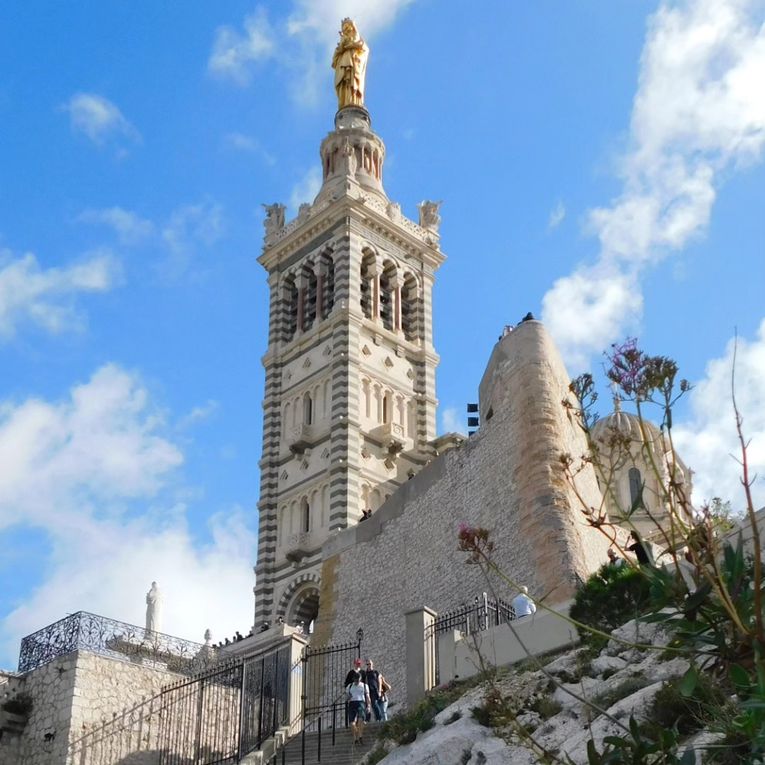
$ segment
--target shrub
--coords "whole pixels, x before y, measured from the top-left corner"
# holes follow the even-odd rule
[[[6,701],[2,705],[2,709],[7,712],[14,714],[25,716],[29,715],[32,709],[33,703],[31,697],[26,694],[20,694]]]
[[[367,761],[367,765],[375,765],[385,758],[388,753],[383,746],[379,746],[371,752],[368,756]]]
[[[545,720],[555,716],[562,710],[562,704],[550,696],[538,696],[534,701],[530,707],[532,711],[536,712]]]
[[[476,684],[470,681],[462,683],[452,683],[434,690],[409,711],[403,714],[397,715],[383,725],[380,735],[381,737],[394,739],[400,744],[407,744],[414,741],[418,732],[428,730],[433,727],[436,715],[447,707],[460,697],[468,687]]]
[[[606,564],[593,574],[577,592],[570,613],[571,618],[585,625],[593,627],[603,632],[608,633],[647,610],[649,604],[650,582],[641,570],[626,566],[614,566]],[[596,648],[605,645],[605,638],[592,634],[589,630],[579,627],[579,635],[583,642]]]
[[[676,728],[680,734],[689,734],[702,728],[710,721],[712,708],[718,710],[726,705],[727,697],[720,687],[707,675],[700,674],[698,680],[691,696],[684,696],[681,690],[681,680],[677,679],[665,683],[654,698],[651,717],[654,722],[665,728]]]

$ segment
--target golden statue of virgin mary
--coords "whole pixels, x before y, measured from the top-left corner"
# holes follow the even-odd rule
[[[368,47],[360,36],[353,21],[349,18],[344,18],[341,24],[340,39],[333,56],[332,65],[335,71],[335,88],[338,100],[338,110],[348,106],[364,106],[364,90],[366,66],[369,53]]]

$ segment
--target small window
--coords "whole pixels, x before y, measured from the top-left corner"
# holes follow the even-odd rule
[[[641,473],[637,468],[633,467],[628,472],[630,496],[630,509],[644,506],[643,499],[643,483]]]

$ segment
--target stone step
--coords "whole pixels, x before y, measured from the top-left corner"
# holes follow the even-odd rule
[[[355,765],[366,753],[375,748],[379,731],[382,726],[378,724],[368,724],[364,731],[364,744],[353,744],[351,731],[348,727],[335,730],[335,745],[332,745],[332,731],[322,731],[321,738],[321,759],[318,758],[319,738],[318,733],[307,733],[305,737],[305,757],[303,761],[303,747],[302,736],[298,735],[288,742],[284,756],[285,765],[340,765]],[[281,765],[283,756],[279,752],[275,765]]]

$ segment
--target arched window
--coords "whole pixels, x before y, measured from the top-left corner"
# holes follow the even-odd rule
[[[329,515],[330,505],[329,486],[324,484],[321,491],[322,497],[321,503],[322,513],[322,527],[326,528],[329,524]]]
[[[283,340],[288,341],[294,336],[297,329],[298,307],[298,290],[295,281],[294,275],[289,275],[284,282],[282,300],[283,334]]]
[[[413,275],[409,274],[404,279],[401,295],[401,327],[407,340],[414,340],[418,338],[419,334],[419,303],[417,283]]]
[[[335,279],[335,271],[334,262],[332,258],[328,253],[324,253],[321,257],[321,265],[323,276],[322,290],[323,294],[322,298],[322,314],[320,318],[326,318],[332,310],[334,305]]]
[[[303,399],[303,423],[306,425],[311,425],[313,421],[313,401],[310,392],[305,392]]]
[[[316,317],[317,301],[317,278],[312,263],[308,262],[303,269],[303,282],[305,291],[303,298],[303,324],[302,329],[306,331],[311,328]]]
[[[300,511],[300,532],[310,532],[310,506],[306,497],[301,498]]]
[[[376,260],[373,252],[369,251],[365,251],[362,260],[360,272],[360,304],[364,317],[371,319],[373,315],[373,283],[374,277],[373,273]]]
[[[392,393],[389,391],[385,391],[382,401],[382,420],[383,424],[388,424],[392,422],[392,415],[393,411],[392,400]]]
[[[371,416],[371,396],[370,381],[367,379],[363,379],[361,384],[362,386],[362,394],[364,405],[364,414],[367,419]]]
[[[630,497],[630,509],[643,506],[643,483],[640,471],[636,467],[630,468],[628,473]]]
[[[393,282],[396,272],[395,266],[389,262],[384,267],[383,271],[380,277],[380,318],[385,329],[393,331],[394,327],[394,297]]]

